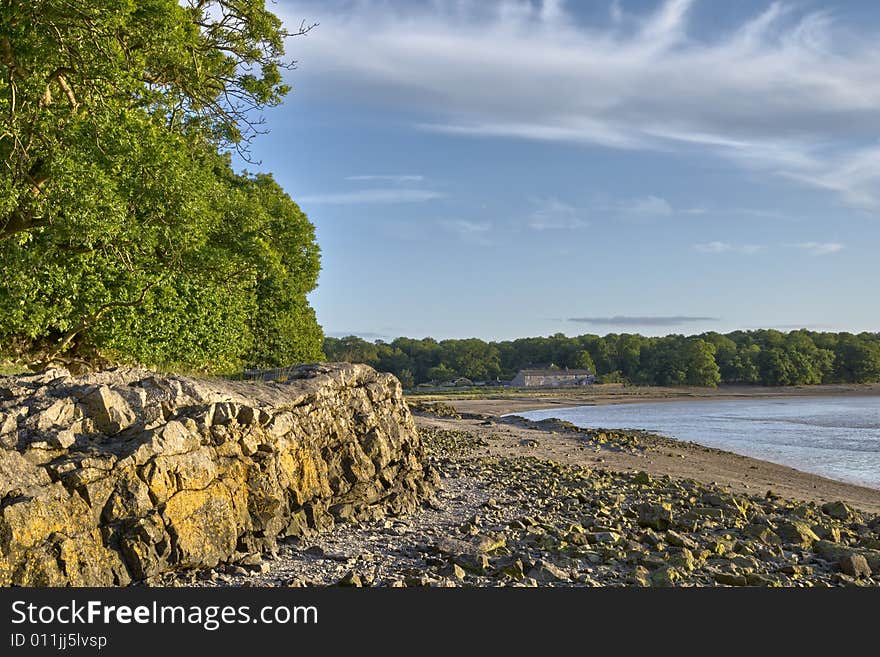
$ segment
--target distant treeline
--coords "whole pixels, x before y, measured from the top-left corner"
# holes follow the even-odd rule
[[[647,385],[673,385],[716,386],[720,383],[782,386],[827,383],[866,383],[880,381],[880,333],[836,333],[801,330],[786,333],[774,330],[755,330],[722,334],[711,332],[695,336],[671,335],[663,337],[647,337],[636,334],[583,335],[569,338],[563,334],[490,343],[479,339],[446,340],[398,338],[389,343],[378,340],[372,343],[354,336],[324,339],[324,351],[328,360],[366,363],[379,370],[395,374],[407,388],[422,383],[453,381],[461,376],[476,382],[510,381],[521,367],[554,365],[563,368],[586,368],[595,372],[600,382],[622,382]]]

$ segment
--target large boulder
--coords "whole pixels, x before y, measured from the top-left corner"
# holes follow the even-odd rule
[[[287,368],[284,382],[245,383],[161,375],[141,369],[116,369],[74,378],[62,369],[34,375],[0,378],[0,586],[109,586],[153,579],[172,569],[214,566],[244,552],[273,549],[278,539],[327,529],[340,521],[355,521],[409,513],[434,494],[438,476],[425,466],[423,448],[396,378],[363,365],[331,364]]]

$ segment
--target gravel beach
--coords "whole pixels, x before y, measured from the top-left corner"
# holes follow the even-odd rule
[[[215,569],[180,573],[156,583],[189,586],[422,586],[443,587],[476,586],[876,586],[880,578],[880,491],[838,482],[770,463],[642,432],[587,430],[554,420],[537,422],[477,413],[458,402],[452,405],[414,405],[415,420],[429,451],[431,463],[440,473],[442,488],[432,504],[408,516],[358,524],[340,524],[329,531],[282,544],[274,555],[241,554],[237,562]]]

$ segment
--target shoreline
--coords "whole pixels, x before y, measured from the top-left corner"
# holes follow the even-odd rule
[[[880,396],[880,384],[822,384],[810,386],[775,387],[755,386],[724,386],[717,388],[633,386],[627,387],[598,385],[583,389],[548,389],[529,391],[519,389],[509,392],[473,393],[443,392],[427,394],[408,394],[406,398],[412,402],[440,402],[452,405],[461,413],[472,413],[499,416],[515,413],[582,406],[697,401],[732,401],[772,399],[850,396],[867,397]]]
[[[493,400],[489,414],[477,400],[445,400],[462,415],[461,419],[436,417],[426,414],[419,415],[419,424],[447,430],[463,430],[487,437],[491,445],[487,456],[533,456],[581,466],[599,467],[622,472],[644,471],[653,476],[667,475],[677,479],[691,479],[706,484],[723,486],[736,493],[753,495],[770,491],[786,498],[821,503],[840,500],[868,512],[880,513],[880,489],[835,479],[797,469],[793,467],[693,442],[687,442],[646,431],[582,429],[568,423],[534,422],[515,414],[526,410],[504,410],[507,417],[495,412],[502,400]],[[592,436],[605,434],[620,436],[639,436],[638,450],[623,449],[613,444],[589,443]],[[538,410],[564,407],[557,403],[551,403]]]

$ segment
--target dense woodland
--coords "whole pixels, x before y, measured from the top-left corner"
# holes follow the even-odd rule
[[[305,25],[290,33],[260,0],[9,0],[0,15],[0,358],[29,364],[35,369],[55,362],[85,368],[127,361],[167,368],[221,372],[320,360],[323,335],[305,295],[316,286],[320,263],[313,225],[269,174],[253,175],[233,169],[231,152],[248,159],[248,144],[262,132],[261,109],[278,105],[289,90],[282,73],[293,64],[283,56],[285,39],[309,30]]]
[[[398,376],[406,388],[428,382],[441,383],[464,377],[473,381],[509,381],[520,368],[552,364],[561,368],[588,368],[597,374],[600,382],[624,382],[633,384],[715,386],[722,384],[751,384],[779,386],[831,383],[866,383],[880,381],[880,333],[836,333],[801,330],[785,333],[774,330],[734,331],[725,335],[713,332],[692,336],[673,335],[658,337],[624,334],[537,337],[498,342],[487,342],[477,339],[446,340],[399,338],[389,343],[378,341],[371,343],[357,337],[327,338],[323,344],[327,359],[365,363]]]

